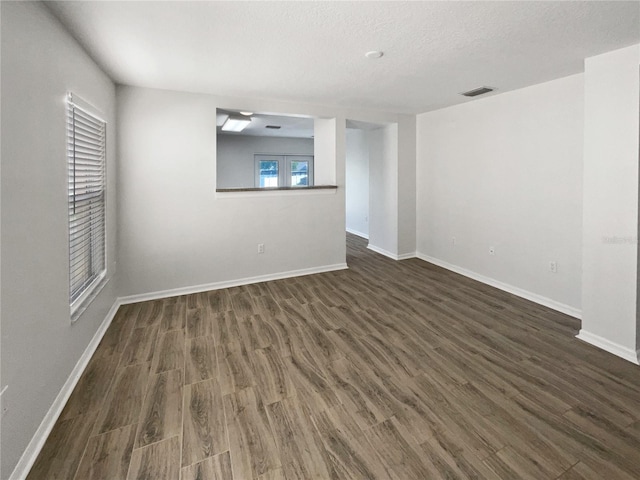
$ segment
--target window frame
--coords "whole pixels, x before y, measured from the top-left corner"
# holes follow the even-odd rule
[[[107,262],[107,123],[90,104],[69,92],[67,99],[67,193],[68,225],[67,229],[68,241],[68,274],[69,300],[71,321],[74,322],[95,297],[106,282]],[[85,142],[87,150],[94,149],[99,154],[88,153],[98,159],[84,160],[83,167],[78,167],[78,154],[79,142]],[[79,201],[89,212],[96,211],[97,217],[92,219],[92,213],[86,213],[81,223],[82,235],[78,232],[76,213]],[[80,123],[89,121],[94,122],[98,126],[89,136],[77,132],[84,127]],[[87,269],[87,275],[78,276],[73,274],[78,262],[82,264],[82,269]],[[74,250],[74,241],[86,245],[80,252]],[[87,170],[99,171],[97,175],[87,173]],[[80,279],[85,279],[80,284],[76,281]],[[88,236],[88,240],[82,240],[83,236]],[[92,186],[96,188],[96,192],[91,191]],[[83,189],[83,193],[78,193],[78,189]],[[100,258],[94,259],[96,252]],[[83,169],[83,174],[77,173]]]
[[[255,188],[267,189],[282,188],[298,188],[303,189],[314,186],[314,155],[310,154],[254,154],[254,184]],[[260,161],[274,161],[278,163],[278,187],[260,187]],[[291,163],[295,161],[309,161],[309,168],[307,173],[308,177],[307,185],[291,185]]]

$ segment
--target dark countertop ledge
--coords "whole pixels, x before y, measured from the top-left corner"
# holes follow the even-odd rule
[[[264,188],[254,187],[223,188],[216,189],[216,192],[222,193],[245,192],[258,192],[281,191],[303,191],[310,190],[333,189],[339,188],[335,185],[316,185],[318,186],[298,187],[268,187]]]

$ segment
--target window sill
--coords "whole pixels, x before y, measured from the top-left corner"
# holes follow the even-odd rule
[[[102,290],[110,279],[106,277],[106,269],[94,282],[87,290],[84,295],[83,295],[71,305],[71,324],[75,323],[79,317],[80,317]]]
[[[228,188],[222,188],[216,189],[216,197],[222,198],[250,196],[279,195],[330,194],[334,194],[338,187],[335,185],[316,185],[318,186],[302,187],[272,187],[262,188],[250,187]]]

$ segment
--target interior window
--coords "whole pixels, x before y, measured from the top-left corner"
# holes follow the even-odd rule
[[[315,119],[311,117],[295,115],[271,114],[223,109],[218,109],[217,114],[216,187],[220,189],[251,188],[308,187],[314,186],[313,163],[315,149],[314,142]]]
[[[262,188],[267,187],[279,187],[279,160],[259,160],[258,165],[258,171],[259,177],[257,186]]]
[[[313,156],[309,155],[271,155],[257,154],[255,157],[255,187],[263,188],[276,187],[305,187],[313,185]]]
[[[309,160],[292,160],[291,163],[291,179],[290,177],[291,186],[309,186]]]

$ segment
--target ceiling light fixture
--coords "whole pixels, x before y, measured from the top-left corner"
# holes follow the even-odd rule
[[[221,129],[224,131],[239,132],[248,126],[251,122],[251,117],[229,116],[223,125]]]
[[[253,115],[253,112],[242,111],[238,113],[240,113],[240,114],[245,116],[249,116]]]
[[[369,58],[370,59],[377,59],[383,56],[385,54],[381,51],[370,51],[365,53],[365,57]]]

